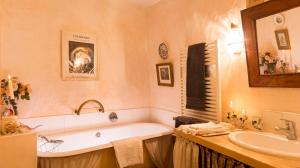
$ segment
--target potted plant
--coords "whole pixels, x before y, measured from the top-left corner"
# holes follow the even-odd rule
[[[23,83],[19,82],[17,77],[11,77],[9,74],[8,79],[2,79],[0,85],[0,106],[2,107],[0,112],[1,120],[1,133],[4,134],[16,133],[18,130],[19,125],[17,116],[18,114],[17,100],[30,100],[30,96],[31,90],[29,85],[24,85]]]

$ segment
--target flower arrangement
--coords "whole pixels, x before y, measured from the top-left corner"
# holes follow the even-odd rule
[[[282,73],[286,73],[288,71],[289,63],[282,60],[280,60],[280,70]]]
[[[265,66],[265,64],[267,68],[265,69],[263,73],[266,74],[272,74],[276,73],[276,65],[279,59],[271,54],[270,52],[266,52],[260,57],[261,63],[260,61],[260,66]]]
[[[24,85],[23,83],[19,82],[17,77],[13,77],[11,78],[9,74],[8,79],[3,79],[1,80],[0,91],[0,105],[5,106],[6,106],[6,110],[7,110],[11,113],[7,115],[18,115],[17,100],[21,99],[22,100],[30,100],[30,97],[31,89],[29,85]]]

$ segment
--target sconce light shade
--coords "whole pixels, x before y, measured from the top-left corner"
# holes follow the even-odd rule
[[[233,23],[231,23],[231,30],[229,35],[229,39],[228,46],[229,46],[231,51],[235,54],[241,54],[241,53],[243,49],[243,36],[240,29],[239,30],[239,26]]]

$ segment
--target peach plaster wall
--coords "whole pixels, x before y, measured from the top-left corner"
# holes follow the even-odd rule
[[[20,116],[24,117],[45,116],[63,114],[71,114],[74,109],[82,102],[87,99],[94,98],[100,100],[107,110],[148,107],[149,101],[149,95],[148,72],[145,51],[146,47],[145,20],[145,12],[137,6],[131,5],[115,0],[90,0],[86,1],[54,0],[49,1],[29,0],[0,0],[1,7],[0,20],[0,45],[0,73],[1,77],[5,77],[9,74],[19,77],[21,81],[31,84],[33,91],[31,101],[27,101],[19,102],[20,106]],[[93,81],[61,81],[61,75],[60,34],[61,30],[77,32],[90,33],[97,35],[98,40],[99,72],[99,80]]]
[[[239,111],[245,107],[248,116],[261,115],[262,111],[267,109],[300,113],[300,104],[298,102],[300,98],[300,89],[272,88],[249,88],[246,63],[246,57],[244,53],[240,55],[233,55],[227,45],[229,37],[230,27],[230,21],[241,25],[240,10],[244,9],[246,5],[245,1],[239,0],[228,0],[224,1],[216,0],[210,0],[209,2],[205,0],[174,0],[163,0],[148,10],[148,40],[150,80],[151,94],[151,105],[153,108],[153,119],[162,122],[172,123],[171,117],[180,113],[180,61],[179,63],[180,49],[188,45],[201,42],[210,42],[219,38],[221,45],[221,62],[223,117],[225,116],[225,112],[229,111],[229,104],[230,100],[234,100],[234,110]],[[155,64],[162,62],[170,62],[174,63],[175,85],[173,88],[157,86]],[[167,42],[170,52],[168,60],[164,61],[160,59],[157,51],[158,45],[162,42]]]

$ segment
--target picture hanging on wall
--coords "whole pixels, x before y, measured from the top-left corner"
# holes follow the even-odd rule
[[[82,33],[78,33],[68,32],[63,31],[62,34],[62,76],[63,80],[95,80],[98,78],[97,49],[96,38],[95,36]]]
[[[275,33],[277,43],[279,51],[280,50],[290,50],[291,48],[289,37],[288,31],[287,29],[283,29],[281,30],[276,30]]]
[[[161,86],[168,86],[173,87],[174,85],[173,68],[171,63],[164,63],[160,64],[156,64],[156,69],[158,85]]]

